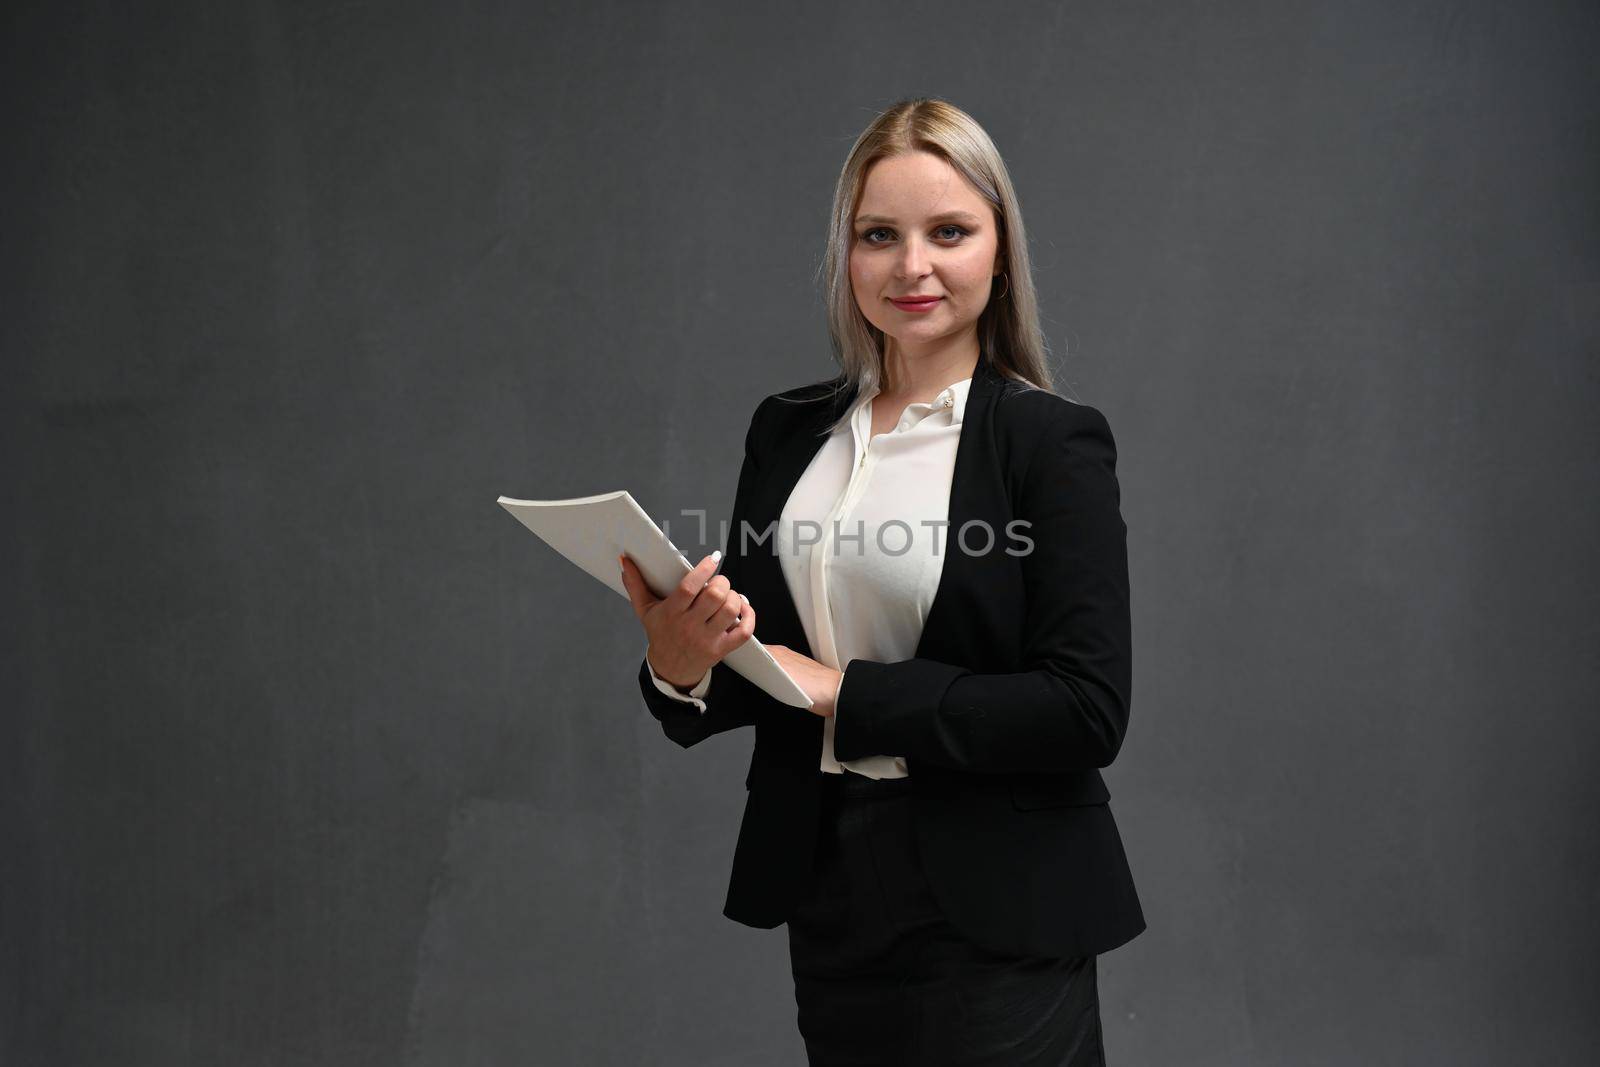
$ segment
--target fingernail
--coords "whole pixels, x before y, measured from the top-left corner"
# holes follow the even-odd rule
[[[714,563],[720,561],[722,554],[720,550],[714,550],[711,556]]]

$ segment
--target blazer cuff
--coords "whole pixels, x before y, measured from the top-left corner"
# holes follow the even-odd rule
[[[971,673],[968,669],[927,659],[912,659],[891,663],[852,659],[846,665],[836,698],[833,746],[835,759],[842,762],[891,753],[922,749],[915,741],[939,722],[938,712],[946,692],[957,678]]]
[[[708,670],[699,682],[694,685],[686,695],[675,686],[658,675],[646,656],[645,661],[651,678],[656,688],[665,695],[681,702],[695,705],[702,714],[707,711],[707,703],[702,699],[708,691],[714,668]]]

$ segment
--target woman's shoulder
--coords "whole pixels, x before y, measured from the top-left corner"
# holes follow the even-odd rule
[[[766,396],[756,407],[752,420],[752,426],[770,423],[779,424],[790,420],[815,418],[820,408],[841,402],[852,391],[849,381],[842,373],[829,379],[811,382]]]
[[[1109,421],[1101,409],[1086,402],[1026,383],[1008,379],[1001,383],[994,407],[997,432],[1006,434],[1020,441],[1039,441],[1087,432],[1109,435]]]
[[[848,391],[850,387],[848,379],[842,373],[827,379],[811,382],[765,397],[757,409],[758,411],[769,405],[792,404],[796,405],[811,404],[836,398]]]
[[[1003,390],[994,407],[993,435],[997,452],[1013,493],[1025,497],[1032,491],[1027,486],[1054,485],[1087,461],[1114,471],[1118,449],[1107,418],[1098,407],[1045,389],[1026,385],[1014,390]]]
[[[842,374],[831,379],[811,382],[766,396],[757,404],[750,418],[746,432],[746,450],[753,456],[764,455],[770,443],[780,441],[807,425],[817,423],[830,413],[829,404],[840,400],[850,391],[848,382]]]

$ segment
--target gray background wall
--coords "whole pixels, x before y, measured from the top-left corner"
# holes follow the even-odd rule
[[[1596,360],[1600,331],[1600,10],[1592,4],[1019,4],[823,5],[760,12],[740,5],[8,4],[4,25],[4,524],[0,571],[6,613],[0,755],[0,1059],[7,1064],[801,1064],[784,930],[754,931],[720,917],[751,737],[725,734],[685,753],[662,737],[634,687],[643,638],[631,613],[504,515],[495,496],[562,497],[629,487],[657,516],[699,506],[725,517],[745,423],[761,396],[831,373],[814,273],[833,179],[854,136],[881,106],[915,92],[947,96],[987,124],[1019,187],[1062,387],[1105,411],[1117,434],[1135,594],[1136,690],[1130,739],[1108,776],[1150,929],[1099,963],[1110,1061],[1125,1064],[1577,1064],[1595,1055],[1597,865]]]

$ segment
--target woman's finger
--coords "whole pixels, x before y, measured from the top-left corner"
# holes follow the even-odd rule
[[[745,600],[743,612],[737,624],[720,638],[718,653],[719,659],[748,641],[753,635],[756,623],[756,613],[754,608]]]
[[[649,590],[641,575],[631,559],[625,553],[618,556],[623,583],[636,616],[642,621],[649,610],[659,601]]]
[[[706,621],[706,625],[718,634],[728,631],[736,621],[743,606],[743,597],[729,588],[718,606]],[[709,585],[704,595],[710,595],[713,588]],[[726,578],[721,579],[726,584]]]
[[[667,598],[675,613],[680,613],[688,610],[719,564],[722,554],[718,549],[704,558],[678,582]]]
[[[725,631],[731,631],[739,622],[743,621],[743,616],[749,609],[749,599],[742,594],[738,594],[739,597],[729,626],[725,627]]]

